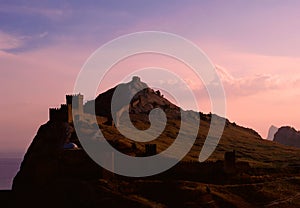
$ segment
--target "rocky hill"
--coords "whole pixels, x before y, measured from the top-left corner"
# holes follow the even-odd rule
[[[177,136],[182,122],[193,123],[196,115],[200,115],[200,124],[196,140],[192,148],[183,161],[168,171],[156,176],[145,178],[129,178],[115,175],[103,169],[94,162],[82,148],[74,128],[74,123],[52,120],[41,126],[27,151],[19,171],[14,179],[13,188],[15,205],[29,207],[142,207],[261,207],[294,195],[292,190],[300,190],[300,179],[295,178],[293,174],[299,174],[300,153],[297,148],[289,147],[270,141],[263,140],[257,132],[249,128],[242,127],[226,119],[226,125],[221,139],[216,149],[206,163],[198,163],[198,157],[207,135],[212,115],[191,111],[184,111],[181,119],[180,108],[169,101],[158,91],[153,90],[138,78],[134,78],[131,82],[119,85],[123,96],[133,95],[129,108],[130,118],[135,127],[142,130],[148,129],[150,125],[148,113],[155,108],[160,108],[166,113],[167,117],[166,127],[156,140],[147,143],[143,142],[135,142],[121,134],[113,123],[110,109],[112,97],[116,87],[101,94],[93,101],[87,102],[84,107],[86,113],[91,112],[92,103],[95,103],[98,124],[106,140],[113,146],[120,151],[131,156],[140,157],[145,156],[145,145],[149,143],[157,145],[157,154],[165,150],[173,143]],[[89,130],[95,127],[95,123],[89,123],[88,119],[80,121],[81,127],[89,134]],[[71,149],[65,149],[65,142],[77,144]],[[224,155],[232,155],[228,165],[224,159]],[[295,202],[295,206],[280,206],[283,207],[299,207],[300,203]],[[189,129],[184,132],[186,137],[190,137]],[[124,107],[120,105],[115,109],[119,110]],[[157,121],[158,125],[162,125],[163,121]],[[227,171],[227,166],[232,166],[231,170]],[[290,187],[289,191],[284,189],[285,186]],[[235,150],[233,154],[226,154]],[[140,87],[144,89],[137,92]],[[119,120],[123,119],[122,113]],[[280,188],[280,193],[275,191]],[[284,179],[280,179],[284,173]]]
[[[300,132],[291,127],[287,126],[283,127],[281,127],[274,136],[274,141],[278,142],[278,143],[290,146],[292,146],[300,148]]]
[[[95,100],[89,101],[85,104],[84,109],[86,113],[91,113],[95,112],[97,116],[106,117],[111,121],[112,119],[111,104],[114,93],[117,93],[115,95],[118,99],[117,105],[115,111],[120,110],[124,106],[126,102],[131,104],[129,108],[131,114],[142,115],[146,115],[155,108],[159,108],[163,109],[166,113],[168,117],[172,117],[176,119],[180,113],[179,107],[175,105],[163,97],[163,96],[159,90],[156,91],[148,87],[146,83],[142,82],[139,77],[133,77],[132,81],[125,83],[119,85],[106,91],[106,92],[99,94]],[[133,96],[133,99],[129,101],[128,98]],[[92,108],[95,104],[95,109]],[[114,91],[118,88],[117,92]]]

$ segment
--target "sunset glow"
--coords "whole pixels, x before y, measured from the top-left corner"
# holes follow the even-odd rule
[[[21,3],[17,1],[1,1],[0,6],[0,60],[1,106],[0,129],[0,152],[24,152],[36,133],[38,126],[48,120],[48,108],[58,106],[64,102],[65,94],[72,93],[77,76],[88,57],[99,47],[105,43],[122,35],[140,31],[162,31],[177,34],[190,40],[203,50],[215,65],[225,90],[227,101],[227,118],[231,121],[256,130],[265,139],[268,129],[271,125],[280,126],[288,125],[300,129],[299,116],[300,94],[299,90],[300,84],[300,24],[299,1],[171,1],[150,1],[146,3],[137,0],[122,3],[121,1],[89,1],[78,3],[59,1],[28,1]],[[201,112],[210,113],[210,104],[205,89],[196,84],[193,75],[187,72],[183,65],[175,60],[148,54],[144,56],[140,55],[121,62],[113,68],[111,78],[106,80],[100,92],[116,85],[119,79],[114,72],[136,68],[146,67],[155,60],[160,67],[172,68],[180,74],[182,79],[188,82],[197,95]],[[157,80],[165,81],[176,86],[176,80]],[[143,81],[147,82],[147,77],[140,77]]]

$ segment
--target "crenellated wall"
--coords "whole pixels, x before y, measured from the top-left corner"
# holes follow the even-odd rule
[[[52,121],[59,121],[71,123],[73,122],[73,117],[80,119],[80,115],[81,117],[83,114],[83,95],[79,94],[74,94],[76,95],[66,95],[66,104],[61,104],[61,107],[59,108],[50,108],[49,111],[49,120]]]

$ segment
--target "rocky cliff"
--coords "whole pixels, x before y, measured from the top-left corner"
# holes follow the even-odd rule
[[[281,127],[274,136],[274,141],[285,145],[292,146],[300,148],[300,132],[291,127],[287,126],[283,127]]]

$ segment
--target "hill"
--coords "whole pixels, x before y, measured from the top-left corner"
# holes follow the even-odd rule
[[[274,136],[274,141],[278,142],[279,143],[284,145],[296,147],[300,148],[300,132],[291,127],[287,126],[286,126],[279,128],[279,129]]]
[[[224,118],[226,122],[224,132],[216,149],[207,162],[199,163],[198,157],[207,135],[211,121],[213,115],[190,111],[184,111],[169,101],[158,91],[152,89],[135,77],[131,82],[119,85],[124,96],[132,95],[133,99],[127,107],[131,121],[137,129],[144,130],[150,128],[149,112],[158,107],[166,113],[166,125],[161,134],[154,140],[150,142],[137,142],[130,139],[121,134],[113,123],[110,107],[113,93],[117,88],[113,88],[101,94],[93,101],[87,102],[84,107],[85,114],[77,121],[71,121],[66,115],[68,106],[50,112],[50,120],[45,124],[41,126],[26,153],[19,172],[14,179],[13,188],[14,206],[50,207],[185,207],[299,207],[300,173],[299,149],[282,145],[271,141],[263,140],[257,132],[251,129],[240,126]],[[197,114],[201,119],[196,140],[189,152],[180,163],[163,173],[151,177],[137,178],[124,177],[105,170],[95,163],[82,148],[77,136],[78,131],[74,129],[74,122],[80,122],[80,131],[89,136],[94,135],[95,123],[91,122],[91,107],[94,102],[96,107],[97,123],[106,139],[112,146],[125,154],[136,157],[149,156],[145,147],[147,144],[156,145],[156,151],[151,154],[159,153],[168,148],[176,139],[182,123],[193,126]],[[118,118],[121,126],[126,111],[122,105],[115,107],[114,115],[123,109]],[[186,138],[192,136],[188,128],[183,132]],[[66,143],[74,143],[73,148],[64,148]],[[156,125],[160,126],[165,124],[164,120],[158,120]],[[67,100],[67,106],[71,103]],[[140,88],[144,90],[135,91]]]
[[[193,123],[197,114],[200,115],[200,124],[197,139],[190,152],[185,158],[185,160],[198,160],[198,157],[207,135],[211,121],[211,114],[204,114],[200,112],[188,111],[183,111],[182,116],[185,117],[181,119],[180,108],[169,101],[158,91],[152,89],[145,83],[141,82],[139,78],[134,78],[131,82],[121,85],[122,90],[122,94],[128,95],[133,88],[138,88],[134,86],[143,86],[144,89],[133,96],[129,110],[130,117],[132,122],[136,128],[144,130],[149,128],[150,124],[148,116],[150,111],[156,108],[163,109],[166,114],[167,120],[167,124],[163,132],[156,140],[151,142],[157,145],[157,149],[158,153],[166,149],[177,138],[181,120],[188,123]],[[298,158],[299,154],[297,149],[288,147],[272,142],[264,140],[261,137],[255,130],[237,125],[237,124],[226,119],[226,125],[223,134],[215,152],[209,159],[214,161],[223,159],[226,151],[236,150],[236,155],[239,160],[248,162],[252,165],[263,166],[268,166],[289,165],[285,163],[298,163]],[[89,113],[91,102],[95,102],[96,115],[112,118],[110,108],[112,96],[116,87],[115,87],[97,96],[96,100],[85,103],[85,110]],[[99,122],[100,128],[107,139],[116,143],[115,147],[122,146],[124,152],[131,152],[132,141],[119,133],[115,126],[107,125],[103,123]],[[145,143],[136,142],[137,150],[143,151]],[[189,132],[186,132],[186,136],[189,137]],[[162,122],[157,125],[164,125]],[[118,144],[122,142],[123,146]]]

